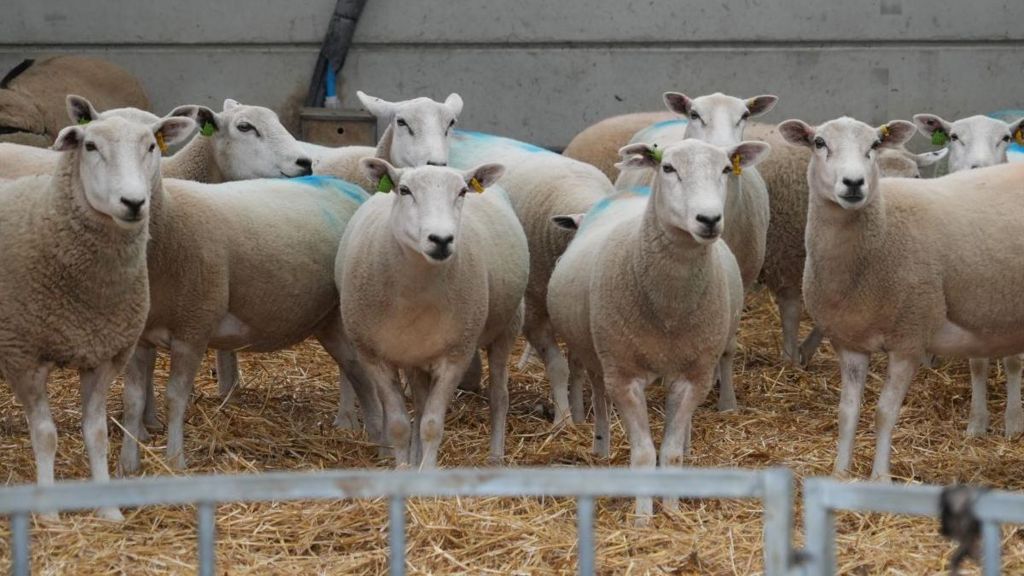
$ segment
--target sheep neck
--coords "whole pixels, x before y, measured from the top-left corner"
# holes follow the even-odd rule
[[[173,155],[162,160],[162,171],[164,177],[195,181],[205,183],[221,183],[226,180],[216,159],[215,150],[213,139],[218,136],[209,136],[195,135],[186,146]]]

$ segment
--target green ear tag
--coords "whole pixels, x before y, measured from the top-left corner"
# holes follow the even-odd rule
[[[663,151],[656,146],[658,145],[653,145],[651,153],[652,158],[656,163],[661,164],[663,157]]]
[[[78,123],[79,125],[83,125],[88,124],[91,120],[91,119],[83,117],[78,119]]]
[[[932,133],[931,139],[931,143],[936,146],[942,146],[946,145],[948,141],[948,137],[947,133],[943,130],[937,130]]]
[[[385,173],[379,180],[377,188],[377,192],[386,193],[392,191],[394,187],[394,185],[389,175]]]
[[[200,132],[203,136],[208,137],[212,136],[216,129],[213,123],[207,120],[203,125]]]

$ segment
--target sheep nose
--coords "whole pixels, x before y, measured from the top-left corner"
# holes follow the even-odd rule
[[[454,240],[454,236],[452,235],[443,236],[443,237],[436,235],[432,234],[428,236],[428,240],[437,245],[438,247],[443,249],[448,247]]]
[[[306,175],[312,174],[312,162],[310,158],[302,157],[296,160],[295,163],[303,170]]]
[[[447,162],[442,162],[428,161],[427,164],[428,166],[445,167],[447,166]]]
[[[122,197],[120,201],[123,205],[127,207],[129,211],[132,216],[137,216],[140,212],[142,208],[146,201],[145,199],[135,201],[127,199]]]
[[[722,215],[720,214],[713,216],[699,214],[696,216],[696,220],[708,228],[712,228],[722,219]]]
[[[863,186],[865,182],[865,178],[860,178],[855,180],[848,178],[843,178],[842,183],[852,192],[858,191]]]

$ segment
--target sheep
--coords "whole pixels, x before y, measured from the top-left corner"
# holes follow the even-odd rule
[[[185,468],[183,423],[193,381],[207,348],[221,350],[276,351],[314,335],[344,370],[344,377],[351,379],[364,410],[367,431],[375,442],[380,436],[380,416],[372,389],[364,385],[355,355],[342,336],[333,269],[336,250],[348,220],[367,197],[360,188],[340,180],[312,176],[307,178],[255,180],[217,184],[165,179],[163,194],[153,197],[148,265],[152,304],[136,351],[129,364],[124,389],[125,438],[122,445],[121,462],[123,472],[132,473],[139,469],[138,439],[147,398],[146,389],[156,347],[170,348],[170,376],[168,384],[167,458],[174,469]]]
[[[449,144],[454,127],[463,108],[463,101],[457,93],[451,93],[443,103],[423,97],[397,102],[391,102],[357,91],[357,96],[365,108],[376,117],[385,121],[387,126],[376,147],[352,146],[333,149],[325,148],[317,158],[314,173],[337,177],[361,185],[369,192],[375,192],[360,168],[360,160],[365,157],[375,157],[387,160],[400,168],[427,165],[445,166],[448,162]]]
[[[108,481],[106,399],[109,385],[123,368],[144,325],[149,305],[146,256],[151,199],[160,195],[161,184],[156,136],[169,143],[182,139],[195,128],[192,120],[181,118],[163,119],[148,127],[114,118],[62,129],[54,145],[63,155],[55,174],[7,181],[0,186],[5,209],[0,212],[0,369],[26,411],[37,468],[37,484],[53,485],[57,436],[46,396],[47,377],[54,366],[78,369],[82,392],[82,428],[94,481]],[[123,519],[117,508],[100,510],[101,517],[115,520]]]
[[[572,232],[551,226],[553,216],[587,212],[594,204],[613,193],[611,182],[596,168],[527,143],[480,133],[456,130],[451,143],[450,162],[455,168],[466,169],[481,163],[493,161],[502,163],[506,167],[501,186],[507,192],[528,240],[530,256],[529,282],[526,290],[523,332],[529,344],[543,361],[552,390],[555,425],[562,425],[571,418],[573,422],[583,422],[585,417],[582,393],[582,374],[571,371],[554,337],[547,307],[548,283],[557,258],[562,254],[572,237]]]
[[[604,394],[611,398],[629,435],[632,468],[654,467],[655,451],[650,433],[645,396],[645,387],[660,376],[668,388],[666,430],[659,459],[662,466],[680,466],[689,449],[692,416],[713,385],[717,369],[723,382],[731,378],[735,336],[743,303],[743,286],[737,262],[726,243],[716,241],[731,223],[724,216],[729,176],[737,165],[743,170],[753,166],[770,148],[762,142],[745,142],[725,150],[699,140],[687,139],[663,149],[642,143],[623,147],[624,167],[657,169],[649,198],[632,194],[590,212],[552,273],[547,304],[555,331],[566,341],[570,357],[588,371],[595,393],[595,452],[607,457],[610,431]],[[650,497],[636,501],[641,523],[653,512]],[[666,507],[675,508],[678,502],[667,500]]]
[[[374,195],[352,220],[341,241],[334,268],[346,333],[358,351],[360,362],[377,388],[386,416],[386,434],[398,466],[436,467],[447,405],[477,349],[486,348],[491,372],[490,389],[491,440],[488,461],[500,464],[504,454],[504,432],[508,405],[508,358],[521,326],[529,262],[528,243],[507,196],[497,189],[484,192],[505,170],[500,164],[485,164],[464,172],[433,166],[400,169],[377,157],[360,161],[369,179],[378,185],[386,176],[396,188],[392,193]],[[410,426],[400,385],[391,375],[395,369],[406,369],[413,393],[417,420],[410,447]]]
[[[1024,144],[1024,119],[1007,122],[979,115],[961,119],[951,123],[934,114],[916,114],[914,119],[919,131],[937,145],[947,145],[949,173],[1003,164],[1008,161],[1008,150],[1013,143]],[[987,431],[989,420],[987,404],[987,382],[989,371],[989,361],[985,358],[970,358],[972,397],[967,435],[973,437],[983,436]],[[1005,436],[1011,438],[1024,432],[1024,408],[1021,403],[1022,360],[1016,356],[1003,358],[1007,379],[1007,404],[1004,416]]]
[[[808,178],[810,194],[806,235],[807,257],[803,286],[806,309],[831,341],[839,357],[843,385],[839,411],[839,448],[834,473],[846,475],[850,464],[858,415],[871,353],[884,350],[889,356],[888,376],[878,403],[873,479],[889,481],[892,434],[902,401],[925,353],[975,357],[1017,354],[1024,351],[1024,336],[1018,328],[1024,319],[1024,297],[1019,288],[1024,279],[1024,263],[1019,258],[1024,242],[1018,230],[1024,211],[1019,199],[1024,166],[1012,164],[954,174],[936,179],[880,179],[876,149],[901,145],[916,132],[911,122],[891,121],[878,129],[844,116],[814,128],[796,119],[779,124],[779,132],[788,142],[812,149]]]
[[[626,114],[607,118],[588,127],[574,137],[562,152],[567,157],[593,165],[606,175],[613,183],[620,173],[616,165],[619,161],[618,150],[628,142],[630,137],[644,128],[662,122],[675,120],[676,115],[668,111]]]
[[[65,96],[70,93],[81,94],[102,108],[129,107],[148,109],[149,102],[139,81],[125,69],[98,58],[69,55],[48,58],[42,61],[26,60],[10,71],[0,82],[0,134],[7,133],[20,137],[12,139],[4,137],[7,141],[48,145],[65,124]]]
[[[774,296],[782,323],[783,356],[794,365],[807,366],[822,340],[821,330],[815,328],[801,344],[798,339],[800,319],[803,311],[802,290],[805,257],[804,232],[806,227],[809,190],[806,175],[811,156],[808,150],[789,146],[773,124],[750,124],[746,134],[753,139],[764,141],[772,145],[772,155],[758,165],[758,171],[764,180],[770,197],[770,217],[766,240],[765,258],[760,279]],[[882,177],[920,177],[920,168],[934,164],[944,157],[946,151],[930,152],[915,155],[901,147],[883,149],[879,151],[879,165]]]

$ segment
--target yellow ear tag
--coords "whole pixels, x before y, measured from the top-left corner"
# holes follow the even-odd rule
[[[485,189],[478,179],[474,177],[470,181],[470,186],[478,193],[483,193]]]
[[[736,176],[742,175],[741,160],[741,155],[738,153],[733,155],[731,159],[732,165],[732,173]]]
[[[879,132],[882,138],[888,138],[890,134],[890,130],[887,124],[883,125],[879,128]]]
[[[1014,141],[1019,145],[1024,146],[1024,129],[1019,128],[1019,129],[1015,131],[1014,136]]]
[[[156,142],[162,154],[166,154],[168,150],[168,146],[165,141],[162,132],[158,132],[155,134]]]

